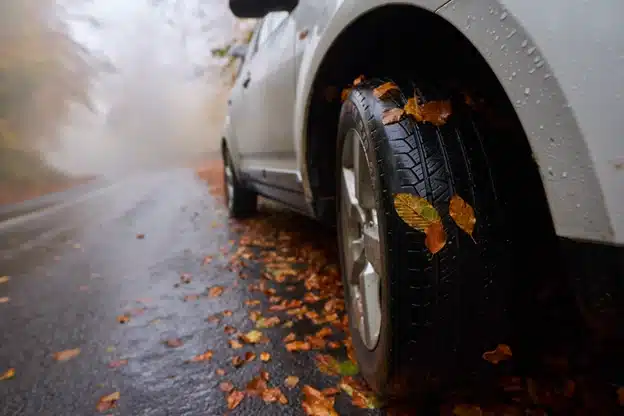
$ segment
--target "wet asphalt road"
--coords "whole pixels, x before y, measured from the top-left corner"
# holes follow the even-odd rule
[[[116,408],[103,413],[115,415],[221,415],[227,412],[225,396],[218,384],[227,379],[240,389],[264,367],[270,374],[270,385],[282,386],[285,376],[294,375],[301,377],[299,385],[291,390],[281,387],[289,401],[289,405],[265,404],[259,397],[247,398],[230,414],[301,415],[301,388],[305,383],[320,388],[335,386],[338,379],[318,372],[314,363],[314,353],[288,353],[281,339],[292,331],[299,332],[298,323],[292,329],[277,327],[262,331],[271,339],[269,344],[231,350],[223,327],[230,325],[243,332],[253,329],[245,299],[266,299],[249,292],[247,284],[259,278],[251,263],[248,281],[240,283],[236,273],[227,269],[230,254],[237,250],[238,231],[230,225],[223,204],[210,194],[208,187],[190,168],[134,175],[121,182],[99,186],[59,207],[0,223],[0,276],[7,275],[11,280],[0,285],[0,298],[9,297],[8,303],[0,303],[0,374],[9,368],[15,368],[15,378],[0,382],[0,415],[98,415],[95,407],[100,396],[119,391],[121,397]],[[247,351],[269,351],[273,357],[267,364],[256,360],[236,369],[230,363],[230,357]],[[221,297],[186,301],[183,296],[201,293],[216,284],[227,288]],[[336,399],[336,410],[341,414],[376,414],[352,407],[349,398],[342,394]],[[54,361],[54,352],[80,347],[81,354],[66,362]],[[207,350],[214,350],[214,358],[210,362],[188,363],[184,362]],[[217,323],[206,322],[206,317],[229,309],[234,313]],[[184,344],[177,348],[166,347],[162,341],[178,337]],[[295,230],[310,222],[294,215],[291,227]],[[182,273],[190,273],[191,283],[176,286]],[[127,366],[108,368],[111,361],[128,359]],[[125,313],[131,313],[130,322],[119,324],[116,317]],[[286,296],[301,297],[303,292],[299,287],[295,292],[277,293]],[[212,263],[201,265],[206,255],[214,256]],[[223,377],[214,373],[219,367],[227,371]]]

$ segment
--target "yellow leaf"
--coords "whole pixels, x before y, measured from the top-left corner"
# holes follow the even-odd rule
[[[404,110],[400,108],[391,108],[386,110],[385,110],[382,115],[382,123],[385,125],[393,124],[398,122],[403,118],[404,114]]]
[[[474,240],[473,233],[476,222],[476,219],[473,208],[457,194],[451,198],[449,205],[449,212],[450,216],[458,226],[460,228],[470,236]]]
[[[394,196],[394,205],[397,213],[401,219],[413,228],[423,232],[428,228],[431,224],[441,222],[440,216],[435,208],[424,198],[414,195],[406,193],[399,193]]]
[[[8,370],[1,374],[0,375],[0,381],[7,380],[11,379],[15,377],[15,369],[13,368],[9,368]]]
[[[432,254],[435,254],[441,250],[445,246],[446,242],[446,235],[443,227],[441,222],[435,222],[425,229],[426,238],[425,243],[426,246]]]
[[[399,89],[397,85],[393,82],[386,82],[373,90],[373,94],[377,99],[381,99],[385,97],[389,94],[396,92],[399,92]]]

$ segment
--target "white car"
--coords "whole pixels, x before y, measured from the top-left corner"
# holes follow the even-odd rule
[[[514,357],[530,356],[534,344],[544,343],[553,328],[566,328],[606,347],[623,338],[624,251],[624,63],[624,2],[617,0],[586,1],[582,0],[230,0],[230,9],[240,18],[261,18],[247,48],[232,52],[244,60],[231,94],[222,145],[230,215],[240,217],[254,213],[258,194],[278,201],[337,228],[345,293],[355,349],[361,371],[373,389],[384,395],[426,391],[491,364],[481,357],[499,344],[510,347]],[[430,218],[421,213],[424,200],[436,209]],[[468,204],[449,209],[453,196]],[[406,218],[411,200],[413,217]]]

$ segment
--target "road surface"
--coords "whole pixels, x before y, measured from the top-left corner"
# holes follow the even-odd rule
[[[307,383],[319,389],[336,385],[340,377],[326,375],[316,368],[315,351],[287,353],[282,339],[293,331],[301,338],[305,319],[290,328],[279,326],[261,330],[271,342],[233,350],[227,342],[237,336],[223,332],[228,324],[242,334],[255,328],[248,311],[267,308],[266,296],[249,290],[248,283],[259,284],[261,262],[247,261],[247,280],[240,279],[237,268],[232,269],[231,255],[237,251],[242,228],[230,225],[223,204],[209,192],[209,187],[187,168],[167,171],[139,173],[120,182],[99,185],[58,205],[30,214],[0,222],[0,276],[7,276],[0,288],[0,374],[14,367],[15,377],[0,382],[0,415],[99,415],[96,406],[100,397],[119,391],[117,407],[102,413],[116,415],[221,415],[227,412],[226,394],[218,387],[222,381],[231,381],[235,388],[244,390],[247,382],[264,369],[270,374],[269,386],[280,386],[289,404],[267,404],[259,397],[246,397],[231,414],[250,415],[304,415],[301,404],[302,388]],[[277,237],[306,228],[307,220],[297,216],[290,229],[282,229],[284,214],[265,217]],[[336,410],[342,414],[374,414],[378,411],[355,408],[346,394],[336,395]],[[231,364],[230,357],[253,350],[258,357],[237,369]],[[56,359],[54,353],[80,348],[80,353],[63,362]],[[187,363],[191,358],[210,349],[214,354],[211,360]],[[284,387],[284,379],[291,374],[300,377],[299,385],[291,389]],[[293,292],[276,293],[294,299],[303,297],[302,281]],[[222,295],[211,298],[205,291],[217,285],[225,289]],[[271,360],[263,364],[259,357],[262,351],[271,353]],[[261,299],[262,306],[252,306],[248,299]],[[210,323],[207,318],[216,314],[222,319]],[[126,323],[119,323],[120,315],[130,318]],[[203,265],[205,256],[212,256],[212,262]],[[216,369],[225,369],[225,375],[218,375]],[[220,314],[230,309],[231,317]]]

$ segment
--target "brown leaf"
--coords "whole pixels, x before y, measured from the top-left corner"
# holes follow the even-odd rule
[[[286,343],[286,347],[287,351],[291,352],[298,351],[308,351],[312,348],[308,342],[300,341],[294,341],[287,344]]]
[[[109,410],[117,406],[117,402],[120,398],[120,392],[115,392],[108,395],[105,395],[100,398],[96,406],[96,411],[103,412]]]
[[[352,399],[352,404],[357,407],[365,409],[375,409],[381,407],[381,404],[379,400],[372,391],[365,385],[352,377],[343,377],[339,383],[339,387],[349,395]]]
[[[230,339],[232,340],[228,340],[229,346],[234,349],[239,349],[243,347],[243,344],[241,343],[237,340],[234,340]]]
[[[210,361],[212,359],[213,355],[213,351],[211,350],[207,350],[207,351],[201,354],[195,356],[189,361],[194,362]]]
[[[423,121],[428,122],[436,126],[443,126],[452,112],[451,103],[448,99],[444,101],[431,101],[426,103],[421,106]]]
[[[341,93],[341,101],[343,102],[347,100],[351,92],[352,88],[344,88]]]
[[[130,316],[126,314],[121,315],[117,316],[117,322],[121,324],[123,324],[129,322],[130,318]]]
[[[232,390],[227,397],[227,403],[228,409],[234,409],[238,406],[245,396],[245,392],[240,391],[236,390]]]
[[[246,305],[249,306],[255,306],[260,304],[261,303],[260,300],[254,299],[247,299],[245,302]]]
[[[454,406],[453,411],[453,415],[458,416],[483,416],[483,410],[478,406],[470,404],[459,404]]]
[[[257,396],[261,395],[263,391],[267,389],[267,381],[261,375],[253,378],[249,381],[246,387],[246,393],[250,396]]]
[[[474,240],[473,233],[476,222],[475,214],[473,208],[457,194],[451,198],[449,205],[449,214],[458,227],[468,234]]]
[[[252,361],[256,359],[256,354],[253,352],[249,351],[245,353],[245,361],[248,362]]]
[[[260,360],[264,362],[268,362],[271,358],[271,354],[268,352],[261,352],[260,356]]]
[[[495,350],[486,352],[482,356],[483,359],[495,365],[502,361],[508,360],[512,357],[512,353],[511,349],[508,345],[504,344],[498,344]]]
[[[66,361],[71,359],[79,355],[81,351],[79,347],[74,349],[65,350],[63,351],[54,353],[54,359],[57,361]]]
[[[373,94],[375,98],[380,99],[384,98],[388,95],[390,94],[399,92],[399,88],[398,87],[394,82],[386,82],[373,90]]]
[[[9,380],[15,377],[15,369],[13,368],[9,368],[9,369],[4,372],[5,373],[0,374],[0,381]]]
[[[403,117],[405,113],[403,109],[401,108],[389,108],[391,109],[386,109],[382,114],[382,123],[385,125],[393,124],[399,122]]]
[[[108,367],[111,368],[117,368],[122,367],[128,364],[128,360],[126,359],[120,359],[122,360],[110,361]]]
[[[437,222],[430,225],[425,231],[426,236],[425,241],[426,246],[432,254],[435,254],[441,250],[446,244],[446,235],[442,223]]]
[[[211,323],[215,323],[219,322],[221,318],[218,314],[216,314],[209,316],[206,320],[206,321]]]
[[[219,385],[220,390],[227,393],[231,392],[234,388],[233,384],[232,383],[228,381],[223,381],[225,382],[221,382]]]
[[[145,237],[145,235],[141,233],[137,234],[136,233],[136,238],[139,239],[144,239]]]
[[[210,297],[217,297],[221,296],[224,291],[224,288],[221,286],[214,286],[209,289],[208,293]]]
[[[279,403],[284,405],[288,403],[287,399],[278,387],[272,387],[274,388],[269,388],[262,391],[261,396],[265,403],[273,403],[279,400]]]
[[[215,370],[215,373],[219,376],[223,376],[227,373],[226,372],[223,368],[219,368]]]
[[[339,393],[340,393],[340,389],[336,387],[330,387],[323,389],[321,392],[326,396],[333,396]]]
[[[181,339],[177,338],[170,338],[165,341],[165,345],[168,347],[172,348],[176,348],[181,346],[183,345],[183,341]]]
[[[408,99],[404,107],[405,114],[412,116],[417,122],[423,122],[423,117],[421,108],[416,97],[413,97]]]
[[[2,284],[7,283],[10,279],[10,277],[8,276],[0,276],[0,284]]]
[[[307,416],[338,416],[338,414],[334,408],[334,403],[335,399],[332,397],[327,397],[318,390],[308,385],[305,385],[302,390],[304,395],[302,402],[302,406]]]
[[[224,310],[223,312],[223,316],[228,317],[232,316],[233,312],[230,310]]]
[[[295,340],[296,338],[296,334],[292,332],[288,334],[283,340],[284,343],[289,343]]]
[[[245,361],[242,357],[238,356],[234,356],[231,360],[234,367],[237,368],[241,367],[245,362]]]
[[[267,371],[263,370],[261,370],[260,373],[260,377],[264,380],[268,382],[270,377],[269,373]]]
[[[299,377],[295,376],[287,376],[284,382],[284,384],[287,388],[291,389],[295,387],[298,383],[299,381]]]
[[[236,328],[232,327],[234,326],[226,325],[224,328],[224,330],[225,334],[230,335],[231,335],[237,332]]]

